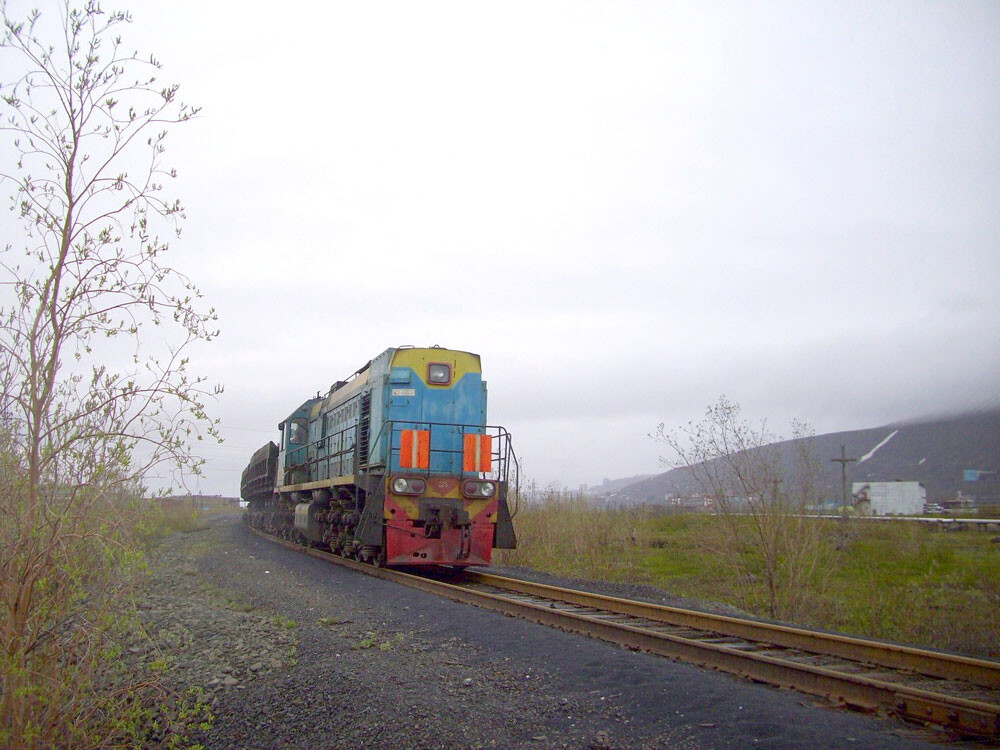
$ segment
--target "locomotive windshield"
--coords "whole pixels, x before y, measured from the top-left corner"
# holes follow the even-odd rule
[[[298,445],[306,443],[308,438],[307,420],[303,419],[296,419],[291,422],[290,428],[289,439],[289,443]]]

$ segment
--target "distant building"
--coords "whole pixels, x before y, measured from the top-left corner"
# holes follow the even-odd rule
[[[219,495],[181,495],[158,498],[154,500],[165,508],[188,508],[201,511],[206,511],[229,508],[239,509],[240,505],[240,499],[235,497],[226,497]]]
[[[701,494],[696,494],[688,496],[665,495],[663,503],[667,508],[679,511],[692,512],[701,512],[712,511],[715,507],[715,503],[713,499]]]
[[[860,513],[867,515],[919,515],[923,513],[926,500],[926,490],[920,482],[912,481],[895,481],[893,482],[856,482],[852,484],[852,492],[855,506]]]

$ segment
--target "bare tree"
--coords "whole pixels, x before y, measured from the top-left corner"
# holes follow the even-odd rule
[[[820,524],[806,516],[807,506],[815,502],[818,464],[809,451],[808,441],[798,440],[791,465],[787,463],[765,423],[756,428],[741,417],[740,407],[723,396],[717,404],[708,408],[704,420],[673,432],[660,425],[654,437],[669,448],[674,455],[664,463],[684,468],[695,485],[713,502],[715,527],[704,540],[722,567],[728,570],[727,578],[745,608],[774,617],[796,617],[804,607],[805,582],[812,581],[818,572],[822,549]],[[811,434],[806,424],[794,424],[794,438],[803,438]]]
[[[214,310],[198,308],[201,295],[187,277],[164,263],[170,236],[179,234],[184,209],[163,187],[176,173],[163,164],[168,129],[199,112],[177,100],[178,86],[157,83],[158,61],[126,50],[116,30],[131,19],[122,12],[103,12],[95,1],[76,8],[67,0],[52,20],[35,11],[20,21],[0,2],[3,32],[0,50],[4,81],[0,83],[5,145],[16,157],[0,164],[0,180],[12,190],[10,209],[23,231],[23,240],[7,240],[0,261],[3,276],[0,289],[0,448],[5,471],[0,539],[0,636],[4,661],[0,683],[0,744],[28,746],[59,735],[59,722],[67,720],[56,705],[54,664],[100,655],[95,637],[84,636],[82,607],[108,601],[116,588],[106,571],[128,559],[127,543],[120,534],[121,499],[157,466],[197,472],[202,463],[190,446],[204,437],[218,439],[215,424],[206,416],[205,399],[218,391],[188,372],[188,347],[216,336]],[[97,555],[97,565],[84,564],[87,555]],[[87,717],[78,712],[73,720],[85,726]]]

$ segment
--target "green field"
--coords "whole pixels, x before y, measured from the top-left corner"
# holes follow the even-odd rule
[[[851,518],[847,520],[810,520],[804,531],[808,549],[793,560],[783,559],[775,580],[780,617],[798,624],[984,656],[1000,657],[1000,534],[973,530],[944,531],[913,523],[873,523]],[[651,584],[679,596],[726,603],[754,615],[768,616],[762,558],[751,541],[734,548],[731,527],[724,527],[718,517],[703,515],[647,515],[635,510],[599,510],[581,501],[559,499],[523,508],[515,520],[521,548],[500,555],[502,563],[528,566],[559,574],[592,579]]]

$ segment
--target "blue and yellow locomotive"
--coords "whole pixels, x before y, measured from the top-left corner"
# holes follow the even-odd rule
[[[508,502],[508,489],[516,483],[518,467],[506,429],[486,424],[487,391],[478,354],[446,349],[405,347],[386,350],[347,379],[334,384],[326,395],[307,400],[279,424],[280,444],[270,443],[255,452],[242,476],[241,495],[248,503],[246,519],[251,526],[293,541],[328,547],[334,552],[381,565],[489,565],[493,548],[513,548],[516,544]]]

